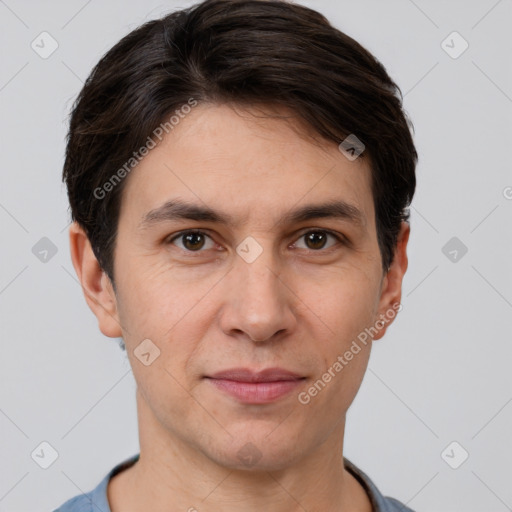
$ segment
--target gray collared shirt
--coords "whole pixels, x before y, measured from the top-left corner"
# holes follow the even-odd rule
[[[110,479],[118,473],[134,464],[140,458],[138,453],[113,468],[101,481],[96,488],[85,494],[79,495],[70,499],[53,512],[111,512],[107,496],[107,486]],[[393,498],[383,496],[369,477],[352,463],[348,459],[344,458],[344,463],[345,467],[361,484],[366,491],[373,507],[373,512],[415,512],[397,500]]]

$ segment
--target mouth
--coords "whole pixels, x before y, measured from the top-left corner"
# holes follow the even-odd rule
[[[234,398],[242,403],[249,404],[261,404],[270,403],[282,398],[301,385],[306,378],[296,373],[280,368],[269,368],[256,372],[246,368],[235,368],[219,372],[205,377],[216,389]]]

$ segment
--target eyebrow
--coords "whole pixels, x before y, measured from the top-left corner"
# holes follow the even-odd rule
[[[174,199],[167,202],[144,215],[139,225],[139,229],[148,229],[159,223],[178,220],[188,220],[208,222],[230,225],[236,225],[234,217],[228,213],[215,210],[207,206],[188,202],[178,199]],[[366,219],[362,212],[357,207],[342,200],[335,200],[322,203],[310,204],[299,207],[283,214],[275,223],[292,224],[320,218],[335,218],[350,222],[361,228],[366,227]]]

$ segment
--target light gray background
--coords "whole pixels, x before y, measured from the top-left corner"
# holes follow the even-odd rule
[[[397,497],[417,511],[501,512],[512,509],[512,410],[511,333],[512,293],[512,170],[510,153],[512,120],[512,1],[313,0],[303,3],[324,13],[331,21],[374,53],[403,90],[405,107],[415,126],[415,139],[420,156],[417,193],[411,211],[410,267],[404,282],[403,311],[384,339],[375,343],[365,381],[348,415],[345,455],[370,475],[384,494]],[[0,215],[2,242],[0,273],[0,309],[2,321],[0,440],[0,512],[52,510],[71,496],[91,490],[113,466],[138,451],[134,380],[125,355],[114,340],[103,337],[83,298],[69,258],[67,197],[60,181],[68,110],[94,64],[114,43],[139,24],[192,1],[40,1],[0,0],[0,33],[2,52],[0,83],[1,132]],[[60,46],[48,59],[42,59],[30,46],[42,31],[48,31]],[[30,456],[43,440],[58,450],[58,459],[45,471]],[[469,48],[455,60],[446,53],[440,43],[455,30],[469,43]],[[469,252],[453,263],[441,250],[454,235],[467,246]],[[31,251],[42,237],[48,237],[59,251],[44,264]],[[470,456],[458,469],[452,469],[445,460],[458,462],[462,452],[458,446],[443,459],[442,451],[455,440]],[[461,41],[448,42],[455,52]]]

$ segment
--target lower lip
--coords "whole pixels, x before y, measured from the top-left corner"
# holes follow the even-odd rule
[[[262,404],[272,402],[288,394],[295,389],[302,383],[303,379],[268,382],[259,382],[255,383],[235,381],[222,379],[211,379],[210,377],[209,381],[218,388],[242,402],[253,404]]]

